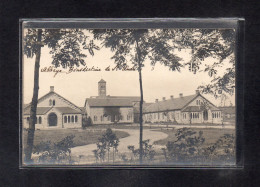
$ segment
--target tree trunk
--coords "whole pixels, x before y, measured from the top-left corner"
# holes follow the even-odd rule
[[[27,146],[25,149],[25,161],[27,164],[32,162],[31,155],[32,157],[32,153],[34,138],[35,127],[36,119],[36,115],[38,99],[39,81],[39,75],[40,61],[41,51],[41,47],[42,29],[38,29],[37,44],[38,42],[37,48],[35,61],[34,78],[34,84],[33,95],[30,112],[29,126],[27,140]]]
[[[142,74],[141,69],[142,69],[140,57],[140,51],[138,41],[136,41],[137,49],[138,65],[139,78],[140,90],[140,97],[141,95],[140,102],[140,112],[139,117],[140,129],[140,133],[139,148],[140,152],[139,157],[139,161],[141,165],[143,161],[143,145],[142,147],[143,139],[143,117],[142,119],[143,111],[142,112],[143,104],[143,95],[142,78]]]

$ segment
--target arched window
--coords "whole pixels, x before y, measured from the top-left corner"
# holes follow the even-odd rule
[[[71,122],[74,123],[74,116],[71,116]]]
[[[97,116],[94,116],[94,121],[97,121]]]
[[[55,106],[55,100],[53,100],[53,106]]]
[[[38,120],[36,116],[35,124],[39,123],[38,122]]]
[[[67,116],[64,116],[64,123],[67,123]]]
[[[39,124],[42,124],[42,119],[43,118],[39,117]]]
[[[78,121],[78,116],[76,114],[75,119],[76,124]]]
[[[68,116],[68,123],[70,123],[70,116]]]
[[[49,106],[52,106],[52,100],[50,98],[49,102]]]

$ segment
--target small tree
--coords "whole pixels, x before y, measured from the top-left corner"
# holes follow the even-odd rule
[[[113,162],[115,161],[115,155],[118,151],[119,140],[114,132],[113,132],[109,127],[104,134],[98,140],[97,145],[97,149],[93,151],[97,161],[98,157],[101,161],[104,161],[106,152],[107,153],[107,157],[108,163],[110,160],[110,149],[112,148],[113,152],[112,150]]]

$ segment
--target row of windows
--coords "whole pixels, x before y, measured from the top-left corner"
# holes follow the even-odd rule
[[[168,117],[174,119],[175,116],[178,121],[179,117],[179,114],[178,113],[174,115],[174,112],[170,113],[167,113],[166,115],[163,113],[159,113],[147,114],[146,117],[147,119],[152,120],[153,118],[156,119],[160,119],[161,114],[162,115],[162,119],[168,119]]]
[[[213,112],[212,114],[212,118],[220,118],[221,117],[221,113],[219,112]]]
[[[105,121],[106,118],[106,121],[111,121],[111,116],[109,115],[106,117],[105,118],[102,114],[102,116],[100,116],[100,121]],[[120,115],[122,116],[115,115],[114,117],[116,122],[119,118],[119,120],[124,120],[124,116]],[[127,115],[127,120],[131,120],[132,118],[132,116],[131,115]],[[94,121],[98,121],[98,116],[94,116]]]
[[[36,116],[36,124],[42,124],[42,117],[38,117],[38,119]],[[27,117],[27,121],[29,124],[30,117]]]
[[[49,102],[49,106],[55,106],[55,100],[50,99]]]
[[[199,113],[191,113],[190,116],[191,119],[198,119],[199,117]]]
[[[78,116],[76,115],[72,115],[70,116],[64,116],[64,123],[77,123],[78,121]]]

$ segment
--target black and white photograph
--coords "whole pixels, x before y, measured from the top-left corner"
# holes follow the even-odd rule
[[[22,71],[21,126],[20,130],[21,142],[21,165],[25,167],[30,166],[46,166],[50,167],[65,166],[107,167],[120,166],[127,167],[131,166],[186,167],[192,166],[203,167],[236,167],[236,127],[236,36],[237,30],[233,28],[94,28],[32,28],[28,27],[22,27],[21,52],[22,60],[21,65]]]

